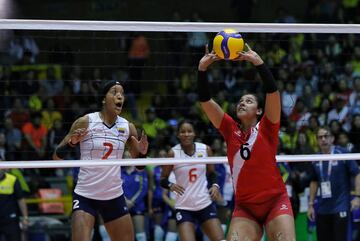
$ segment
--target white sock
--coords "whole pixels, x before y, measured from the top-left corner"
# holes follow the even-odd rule
[[[136,240],[139,241],[147,241],[146,234],[145,232],[140,232],[142,233],[136,233]]]
[[[224,233],[225,234],[227,227],[227,225],[225,224],[221,224],[221,227]]]
[[[104,225],[100,225],[99,227],[99,231],[100,235],[101,236],[103,241],[111,241],[109,236]]]
[[[178,234],[174,232],[167,232],[165,239],[165,241],[176,241],[178,237]]]
[[[155,225],[154,234],[154,241],[163,241],[164,236],[164,232],[161,226],[159,225]]]

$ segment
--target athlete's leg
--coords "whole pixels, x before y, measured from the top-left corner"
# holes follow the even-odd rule
[[[179,224],[178,225],[178,230],[180,238],[180,241],[194,241],[196,240],[195,229],[195,225],[191,222],[189,222],[185,221],[187,222],[183,222]]]
[[[294,220],[293,216],[287,214],[283,214],[278,216],[274,218],[266,224],[265,229],[266,227],[266,232],[269,239],[269,241],[295,241],[295,231]]]
[[[125,241],[134,241],[134,232],[133,228],[132,221],[130,214],[125,215],[111,221],[107,222],[104,224],[107,231],[112,241],[116,241],[120,240]]]
[[[219,241],[224,239],[224,233],[221,227],[221,224],[219,220],[220,219],[214,218],[210,219],[209,219],[201,224],[201,227],[203,231],[211,241]]]
[[[260,241],[262,236],[263,230],[258,223],[253,220],[247,218],[241,217],[233,217],[230,224],[229,231],[227,235],[227,241]]]
[[[135,231],[135,236],[137,241],[146,241],[145,224],[145,219],[144,215],[136,215],[132,216],[132,219]]]
[[[82,210],[77,210],[73,212],[72,217],[72,222],[71,220],[72,226],[72,241],[90,241],[91,239],[91,235],[94,225],[95,221],[95,217],[92,215]]]
[[[169,218],[168,221],[167,228],[167,232],[165,237],[165,241],[176,241],[178,237],[178,235],[176,221],[174,218]]]

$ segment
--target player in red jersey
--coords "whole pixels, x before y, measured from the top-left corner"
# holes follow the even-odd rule
[[[275,156],[277,151],[281,109],[280,94],[276,86],[274,78],[260,56],[247,45],[248,51],[239,53],[238,61],[248,61],[254,65],[261,77],[266,94],[264,110],[260,106],[258,97],[252,94],[246,94],[241,97],[236,108],[237,121],[222,110],[220,106],[212,99],[206,71],[211,64],[220,59],[212,52],[206,51],[198,66],[198,93],[201,106],[214,126],[218,129],[225,139],[228,148],[227,154],[232,174],[235,193],[235,204],[227,240],[252,241],[261,240],[264,226],[270,241],[291,241],[295,240],[294,220],[291,205],[283,181],[277,168]]]

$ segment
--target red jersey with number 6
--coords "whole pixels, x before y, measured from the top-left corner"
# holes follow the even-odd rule
[[[276,165],[276,161],[275,157],[279,140],[278,135],[280,123],[275,124],[270,122],[265,115],[256,126],[252,127],[250,131],[246,133],[241,130],[237,122],[227,114],[225,113],[220,126],[219,130],[223,136],[227,144],[227,155],[230,166],[233,179],[233,183],[235,192],[235,203],[260,203],[266,201],[279,194],[286,192],[286,189]]]

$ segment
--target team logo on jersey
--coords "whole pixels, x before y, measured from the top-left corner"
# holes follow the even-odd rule
[[[288,208],[286,204],[282,204],[280,210],[288,210]]]
[[[125,128],[124,127],[120,127],[118,128],[117,129],[120,134],[125,134]]]
[[[240,136],[238,137],[242,137],[242,134],[240,130],[236,131],[235,130],[235,135]]]

